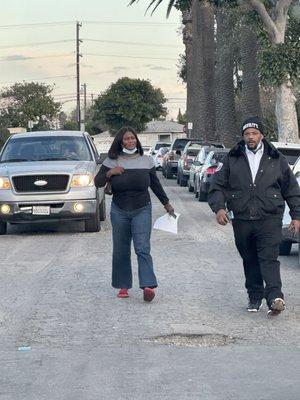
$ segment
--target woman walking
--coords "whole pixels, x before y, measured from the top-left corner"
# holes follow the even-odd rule
[[[112,278],[112,287],[119,289],[118,297],[123,298],[129,296],[128,291],[132,286],[131,249],[132,239],[138,262],[139,287],[143,290],[144,301],[151,301],[155,296],[154,290],[157,286],[157,282],[150,253],[150,240],[152,225],[152,210],[150,196],[148,190],[149,186],[161,202],[168,213],[173,214],[174,210],[157,176],[153,160],[149,156],[145,156],[140,142],[134,129],[130,127],[124,127],[118,131],[108,153],[108,157],[104,161],[95,179],[95,187],[104,187],[108,181],[111,185],[113,194],[111,209],[111,216],[113,243]]]

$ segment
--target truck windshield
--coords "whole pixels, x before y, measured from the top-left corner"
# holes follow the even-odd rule
[[[13,162],[36,161],[50,161],[61,160],[70,161],[75,160],[90,161],[92,158],[88,145],[83,137],[69,136],[54,136],[45,136],[13,138],[8,141],[1,155],[0,162]]]

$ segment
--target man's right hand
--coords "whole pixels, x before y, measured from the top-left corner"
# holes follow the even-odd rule
[[[115,167],[109,170],[106,175],[109,180],[112,176],[117,175],[122,175],[124,172],[124,168],[120,166],[116,166],[118,167]]]
[[[221,209],[216,213],[216,217],[217,221],[219,224],[224,226],[228,224],[226,223],[229,223],[229,221],[226,214],[226,210],[225,209]]]

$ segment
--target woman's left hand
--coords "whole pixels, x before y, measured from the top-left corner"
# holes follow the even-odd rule
[[[174,209],[172,205],[170,204],[172,203],[167,203],[164,207],[168,214],[169,213],[170,215],[174,214]]]

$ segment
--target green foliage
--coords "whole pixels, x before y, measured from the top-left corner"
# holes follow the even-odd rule
[[[73,130],[77,131],[78,129],[78,125],[77,121],[69,120],[68,120],[63,124],[62,129],[65,130]]]
[[[52,87],[42,83],[30,82],[31,83],[24,82],[22,83],[17,83],[5,89],[1,93],[1,97],[6,105],[6,108],[0,111],[0,124],[9,127],[27,127],[28,121],[31,120],[36,121],[35,130],[43,128],[48,129],[53,118],[58,115],[61,107],[60,103],[55,102],[51,94],[53,89]]]
[[[247,21],[255,28],[261,48],[258,54],[258,70],[262,84],[272,87],[278,86],[290,78],[294,85],[300,79],[300,26],[299,19],[296,14],[290,12],[285,38],[285,43],[277,44],[275,45],[271,43],[259,15],[255,12],[250,12],[247,17]]]
[[[105,125],[113,132],[119,129],[123,126],[131,126],[139,131],[145,130],[145,124],[154,118],[158,118],[166,115],[166,109],[163,105],[166,101],[161,89],[155,89],[149,81],[124,77],[120,79],[109,87],[104,94],[99,96],[94,105],[94,120],[100,121]]]
[[[180,79],[181,79],[183,83],[187,83],[187,68],[186,59],[186,55],[182,54],[180,54],[179,62],[177,66],[178,68],[178,75]]]
[[[182,114],[180,109],[179,109],[177,117],[177,122],[180,124],[185,125],[187,124],[187,120],[186,113],[184,113]]]
[[[7,128],[3,127],[0,126],[0,148],[2,147],[8,138],[9,138],[10,134],[9,130]]]

